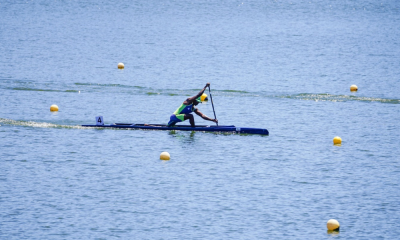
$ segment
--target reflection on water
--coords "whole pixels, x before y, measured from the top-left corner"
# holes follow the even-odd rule
[[[340,231],[339,233],[339,230],[327,230],[327,234],[333,236],[335,236],[339,235]]]
[[[173,131],[169,131],[169,135],[174,138],[175,138],[184,143],[186,143],[190,144],[195,143],[195,136],[196,132],[194,131],[188,132],[190,131],[179,131],[171,130]]]

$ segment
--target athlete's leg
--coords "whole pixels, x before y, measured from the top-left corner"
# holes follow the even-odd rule
[[[173,114],[170,116],[170,120],[167,125],[169,127],[170,127],[174,126],[177,122],[181,122],[183,121],[179,118],[181,118],[184,116],[180,117],[182,116],[177,116]]]
[[[185,120],[189,119],[191,126],[191,127],[195,127],[195,125],[194,118],[192,114],[185,114],[184,119]]]
[[[175,125],[177,122],[175,121],[170,120],[167,125],[167,127],[171,127]]]

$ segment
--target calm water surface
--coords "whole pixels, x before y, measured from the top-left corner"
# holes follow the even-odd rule
[[[398,229],[400,193],[400,123],[400,3],[396,1],[258,1],[84,1],[1,1],[0,10],[0,239],[397,239],[400,233]],[[105,122],[166,123],[170,115],[187,97],[194,95],[210,81],[217,118],[222,125],[268,128],[270,136],[158,131],[86,129],[81,124],[94,124],[95,116],[103,115]],[[340,233],[327,233],[325,224],[332,217],[341,223]],[[198,106],[201,111],[212,118],[212,104],[208,102]],[[159,161],[159,154],[164,151],[170,152],[171,161]],[[342,146],[334,146],[331,141],[337,135],[343,139]],[[48,111],[52,103],[59,106],[59,112]],[[359,92],[348,91],[351,84],[359,86]],[[125,63],[125,70],[116,69],[119,62]],[[197,124],[210,124],[196,116]]]

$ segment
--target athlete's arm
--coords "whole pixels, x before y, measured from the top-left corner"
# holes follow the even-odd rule
[[[206,89],[206,88],[210,86],[210,83],[207,83],[205,87],[196,95],[187,99],[183,102],[183,104],[188,105],[192,103],[193,103],[194,99],[195,100],[203,94]]]
[[[194,112],[199,116],[201,117],[205,120],[211,121],[217,123],[218,123],[218,120],[216,119],[209,118],[209,117],[202,113],[196,108],[195,108]]]

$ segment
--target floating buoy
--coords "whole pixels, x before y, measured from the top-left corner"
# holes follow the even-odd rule
[[[330,231],[339,231],[340,225],[338,221],[334,219],[330,219],[327,223],[327,229]]]
[[[355,85],[351,85],[350,87],[350,91],[353,92],[358,91],[358,87]]]
[[[342,139],[339,137],[337,136],[333,138],[333,143],[334,145],[338,145],[342,143]]]
[[[59,109],[57,105],[53,104],[52,106],[51,104],[50,111],[58,111]]]
[[[167,152],[162,152],[160,155],[160,160],[170,160],[170,154]]]
[[[124,64],[122,63],[118,63],[118,67],[119,69],[123,69],[124,68]]]

